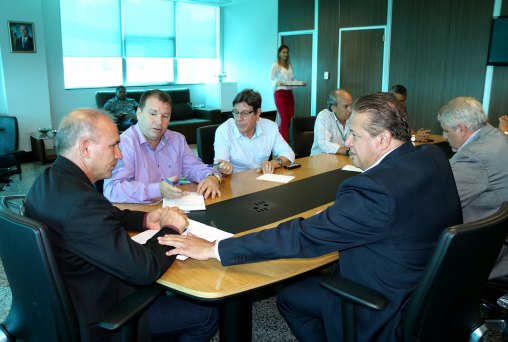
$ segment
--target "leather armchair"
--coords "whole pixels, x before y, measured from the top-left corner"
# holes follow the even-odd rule
[[[18,173],[21,178],[21,167],[20,156],[22,152],[18,150],[18,144],[19,138],[17,118],[13,116],[0,115],[0,182],[5,184],[9,182],[9,177]]]
[[[310,155],[312,146],[314,139],[314,134],[315,116],[306,116],[304,117],[292,116],[289,131],[289,143],[294,152],[297,158],[305,157]]]
[[[5,321],[0,324],[0,341],[80,341],[78,323],[74,309],[54,255],[49,235],[45,225],[22,215],[24,196],[7,196],[0,199],[0,256],[12,293],[12,307]],[[154,285],[137,290],[103,315],[99,320],[98,325],[101,329],[112,332],[120,331],[121,341],[137,341],[138,320],[145,310],[161,293],[161,289]]]
[[[505,202],[498,212],[484,219],[447,228],[441,234],[424,272],[403,313],[400,331],[402,341],[475,341],[479,341],[487,331],[506,326],[505,322],[484,320],[480,313],[483,293],[490,273],[504,242],[508,229],[508,202]],[[382,310],[389,302],[382,294],[346,279],[327,278],[320,284],[341,298],[344,341],[354,341],[356,336],[355,330],[354,307],[360,305],[375,310]]]

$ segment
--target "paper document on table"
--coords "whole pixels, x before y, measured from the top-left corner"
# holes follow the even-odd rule
[[[180,197],[174,198],[163,198],[163,207],[174,206],[178,207],[184,211],[189,211],[206,210],[206,208],[203,195],[196,192],[189,192]]]
[[[343,167],[342,166],[342,170],[348,171],[363,172],[363,170],[359,168],[354,166],[355,165],[347,165]]]
[[[283,183],[287,183],[296,177],[283,175],[271,174],[265,174],[263,175],[258,177],[255,179],[262,180],[276,182]]]
[[[230,237],[234,234],[229,233],[208,225],[189,219],[189,225],[182,235],[188,234],[189,232],[196,236],[200,237],[209,241],[215,241],[225,239]],[[136,243],[144,244],[160,230],[148,230],[131,237]],[[188,257],[182,255],[178,255],[176,259],[182,260],[186,260]]]

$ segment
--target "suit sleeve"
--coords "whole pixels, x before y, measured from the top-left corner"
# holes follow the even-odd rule
[[[282,258],[313,257],[358,246],[382,239],[388,233],[385,228],[388,224],[393,205],[386,191],[373,180],[366,176],[357,176],[344,181],[333,205],[324,211],[307,219],[296,219],[280,224],[278,227],[240,237],[223,240],[219,243],[219,254],[223,265],[230,265]]]
[[[489,184],[488,176],[484,168],[480,159],[475,154],[464,151],[465,153],[456,154],[451,161],[451,166],[455,180],[462,207],[466,206],[476,199],[479,195],[486,191]]]
[[[166,246],[158,245],[155,235],[146,245],[141,245],[133,241],[125,230],[130,228],[134,225],[125,222],[135,217],[133,221],[140,222],[143,213],[129,212],[122,212],[119,217],[115,208],[97,200],[93,201],[96,197],[84,195],[77,199],[70,210],[66,214],[65,222],[75,222],[75,224],[67,230],[65,239],[68,243],[68,247],[74,254],[98,268],[128,283],[135,285],[145,285],[153,283],[169,268],[175,258],[166,256],[165,252],[170,249]],[[170,229],[161,230],[160,234],[171,234],[175,231]],[[125,227],[121,223],[126,223]]]

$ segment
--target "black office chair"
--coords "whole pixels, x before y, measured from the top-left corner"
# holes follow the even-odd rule
[[[12,294],[12,306],[7,318],[0,325],[0,341],[80,341],[78,323],[74,309],[54,256],[49,235],[44,225],[23,215],[23,196],[0,196],[0,255]],[[161,290],[155,286],[141,288],[132,294],[103,316],[99,323],[100,328],[113,332],[120,330],[121,341],[137,341],[137,333],[138,319],[145,310],[160,294]]]
[[[295,154],[297,158],[305,157],[310,155],[313,142],[314,138],[314,134],[315,116],[307,116],[303,117],[293,116],[291,120],[289,132],[289,143]]]
[[[19,139],[17,118],[13,116],[0,115],[0,183],[8,184],[10,176],[17,174],[21,175],[21,166],[20,157],[21,151],[18,150],[18,143]]]
[[[214,156],[214,145],[213,147],[214,142],[216,129],[219,127],[219,123],[214,125],[203,126],[197,128],[197,149],[199,158],[206,164],[213,164]]]
[[[504,326],[504,322],[496,321],[486,321],[479,316],[483,292],[490,272],[496,260],[508,230],[508,202],[505,202],[498,212],[484,219],[447,228],[441,234],[421,279],[412,295],[403,315],[400,329],[402,341],[466,341],[470,338],[477,341],[488,331]],[[320,284],[341,298],[345,341],[355,341],[354,305],[360,305],[376,310],[381,310],[386,306],[387,300],[382,294],[343,278],[327,278]]]

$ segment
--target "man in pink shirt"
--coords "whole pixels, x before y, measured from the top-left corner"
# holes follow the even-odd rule
[[[168,130],[171,113],[171,97],[166,93],[159,90],[151,90],[142,94],[137,112],[138,123],[125,131],[120,137],[120,148],[124,158],[118,162],[113,172],[112,177],[104,181],[104,196],[112,202],[125,203],[147,203],[163,196],[168,197],[172,194],[182,192],[179,188],[171,185],[163,179],[168,178],[176,185],[180,176],[185,176],[188,180],[198,183],[197,192],[203,194],[205,198],[221,196],[219,188],[222,178],[220,173],[204,164],[191,150],[182,134]]]

